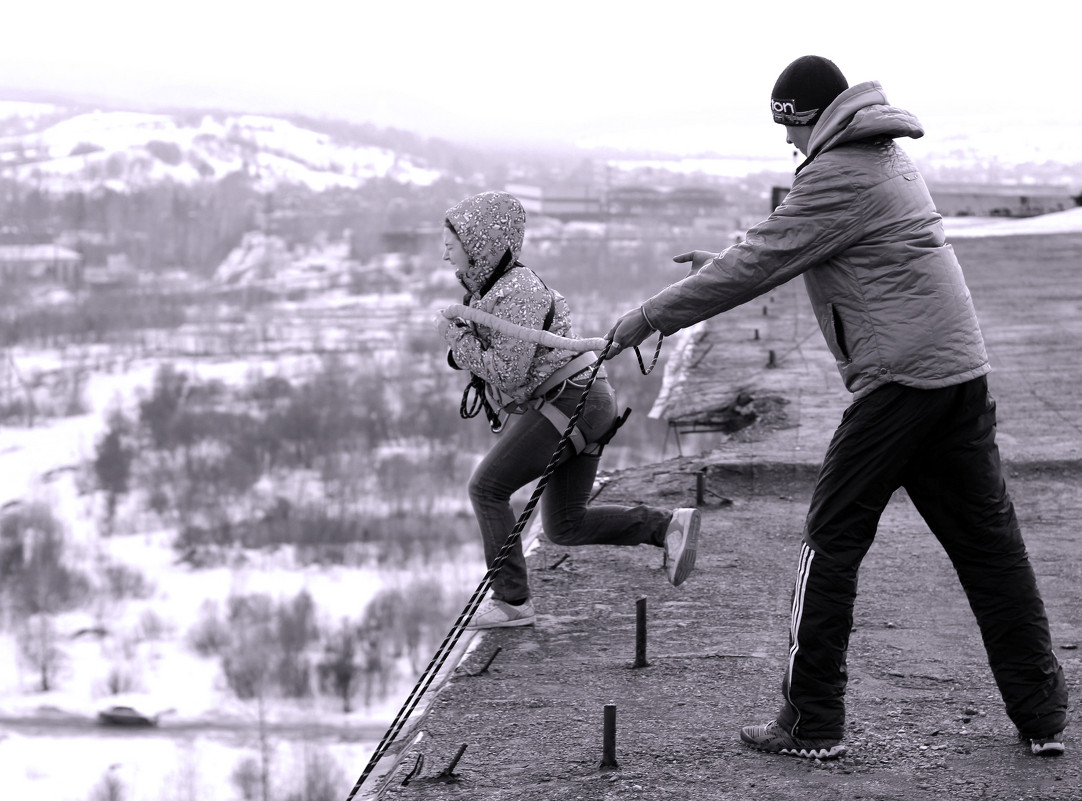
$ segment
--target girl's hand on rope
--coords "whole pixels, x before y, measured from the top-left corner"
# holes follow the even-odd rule
[[[606,355],[606,359],[612,359],[625,349],[637,347],[642,342],[655,330],[647,321],[641,306],[624,314],[610,331],[606,338],[613,342]]]
[[[673,257],[673,261],[677,263],[683,263],[692,262],[686,277],[696,274],[709,262],[721,255],[721,254],[698,250],[687,252]]]
[[[433,321],[434,326],[438,334],[449,344],[456,342],[469,327],[468,323],[460,317],[453,317],[449,318],[438,312]]]

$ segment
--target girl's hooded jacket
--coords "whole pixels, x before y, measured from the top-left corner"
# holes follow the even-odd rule
[[[697,273],[662,291],[642,305],[648,323],[666,335],[744,303],[802,274],[816,317],[848,390],[860,397],[889,382],[926,389],[955,385],[990,372],[980,328],[964,277],[924,181],[911,160],[893,140],[898,137],[921,138],[923,130],[914,115],[889,105],[878,81],[853,85],[834,100],[814,127],[805,162],[798,168],[790,193],[771,216],[748,231],[745,240],[724,251]]]
[[[525,237],[525,211],[517,198],[505,192],[485,192],[465,199],[447,211],[446,222],[458,237],[470,261],[469,271],[461,278],[468,293],[464,303],[525,328],[546,329],[559,336],[576,338],[567,302],[559,293],[549,289],[534,272],[517,261]],[[483,379],[500,407],[514,408],[529,400],[546,380],[576,356],[572,351],[544,347],[493,330],[481,324],[470,323],[447,328],[445,333],[454,365]]]

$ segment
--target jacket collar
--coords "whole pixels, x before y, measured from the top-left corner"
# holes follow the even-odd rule
[[[879,81],[869,81],[852,86],[840,94],[827,108],[816,124],[809,142],[808,158],[797,168],[797,173],[818,155],[843,143],[877,136],[921,138],[925,133],[918,119],[909,112],[890,105]]]

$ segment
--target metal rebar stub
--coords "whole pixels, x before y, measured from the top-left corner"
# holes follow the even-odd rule
[[[497,646],[483,666],[475,672],[466,674],[471,677],[476,677],[486,673],[493,662],[502,649],[502,646]]]
[[[467,747],[467,743],[462,743],[457,752],[447,767],[434,777],[434,781],[446,783],[452,783],[459,780],[458,776],[454,774],[454,770],[465,751]]]
[[[548,566],[547,570],[554,570],[558,568],[565,561],[569,558],[570,554],[565,553],[552,565]]]
[[[412,780],[418,776],[423,768],[424,762],[424,755],[419,753],[414,766],[410,772],[404,777],[401,783],[402,786],[407,786],[410,782]]]
[[[637,600],[636,605],[636,639],[635,660],[633,664],[633,669],[643,668],[649,666],[646,656],[646,642],[647,638],[646,619],[646,610],[647,600],[645,597]]]
[[[604,708],[603,755],[598,769],[603,771],[619,769],[615,754],[616,722],[616,705],[607,703]]]

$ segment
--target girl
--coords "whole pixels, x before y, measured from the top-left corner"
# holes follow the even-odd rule
[[[475,384],[500,411],[511,413],[505,430],[491,418],[500,437],[471,477],[468,491],[480,527],[487,562],[490,568],[517,521],[509,500],[516,491],[543,474],[580,399],[597,355],[543,347],[472,322],[440,316],[436,326],[450,348],[447,361],[454,367],[471,372]],[[602,367],[597,374],[574,433],[541,498],[544,534],[557,545],[649,545],[664,548],[667,574],[672,585],[681,585],[693,568],[701,513],[692,507],[669,510],[646,506],[587,506],[604,444],[619,424],[615,394]],[[575,338],[567,301],[518,260],[525,236],[525,211],[516,197],[504,192],[486,192],[466,198],[446,212],[443,253],[466,292],[465,304],[523,327],[547,330],[562,337]],[[494,578],[491,596],[479,607],[470,626],[477,629],[533,625],[535,617],[522,545],[517,542]]]

